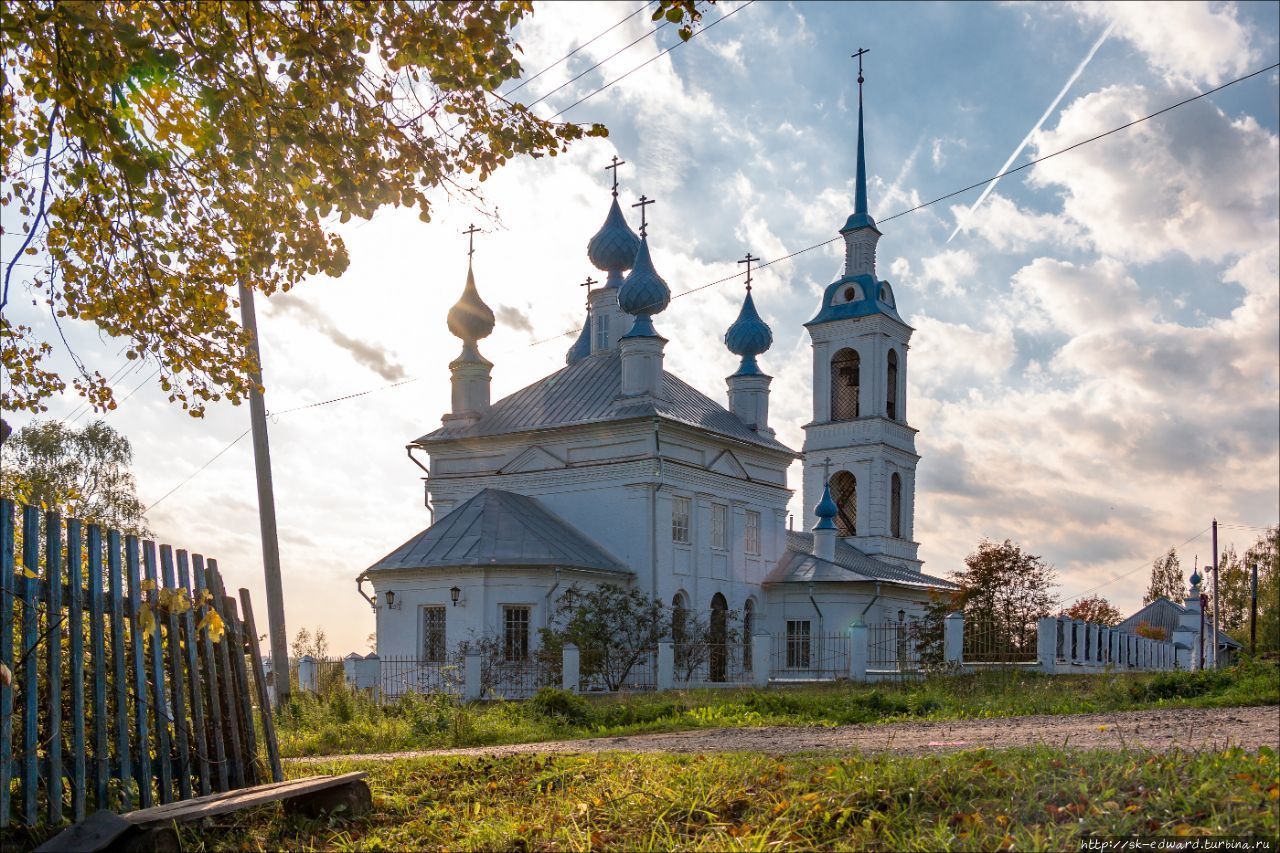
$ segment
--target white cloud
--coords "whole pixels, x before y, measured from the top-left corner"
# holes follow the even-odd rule
[[[944,250],[943,252],[922,259],[923,271],[918,281],[924,286],[937,285],[942,295],[951,296],[963,295],[966,291],[964,282],[977,271],[976,259],[965,249]]]
[[[983,205],[975,210],[965,205],[956,205],[951,208],[959,232],[983,239],[998,251],[1021,251],[1038,244],[1052,244],[1064,246],[1077,246],[1081,239],[1081,229],[1060,214],[1038,213],[1020,207],[1010,199],[998,193],[992,193]]]
[[[1016,346],[1012,332],[1007,326],[981,329],[962,323],[947,322],[923,313],[915,313],[910,320],[916,329],[911,349],[910,372],[912,384],[924,393],[941,392],[945,393],[973,387],[976,383],[1003,378],[1012,365],[1016,355]]]
[[[1117,3],[1113,2],[1078,2],[1071,5],[1084,20],[1091,22],[1115,23],[1114,35],[1126,39],[1171,83],[1216,86],[1228,79],[1254,69],[1260,60],[1260,52],[1254,47],[1251,33],[1240,21],[1236,3],[1178,2]]]

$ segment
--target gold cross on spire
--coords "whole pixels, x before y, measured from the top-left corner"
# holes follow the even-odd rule
[[[626,164],[626,161],[620,160],[615,154],[612,158],[612,163],[604,168],[607,171],[612,171],[612,195],[616,198],[618,194],[618,183],[617,170],[619,166]]]
[[[752,279],[751,275],[752,271],[752,263],[761,260],[758,258],[753,256],[749,251],[744,259],[738,261],[739,264],[747,264],[746,285],[746,289],[749,293],[753,287],[751,285]]]
[[[468,256],[470,260],[474,253],[474,234],[482,231],[473,224],[471,224],[468,229],[461,232],[469,237],[469,241]]]
[[[642,221],[640,232],[642,237],[647,237],[647,219],[646,212],[647,206],[655,203],[655,200],[647,198],[646,196],[642,195],[637,203],[632,205],[633,208],[637,207],[641,208]]]

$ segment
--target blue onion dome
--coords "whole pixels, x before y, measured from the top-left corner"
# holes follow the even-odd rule
[[[1201,576],[1198,572],[1198,569],[1193,569],[1193,573],[1190,578],[1190,582],[1193,588],[1199,586],[1202,580]]]
[[[724,337],[724,342],[729,351],[742,357],[738,374],[756,374],[761,373],[755,358],[769,349],[773,341],[771,330],[760,316],[755,305],[749,288],[737,319],[729,328]]]
[[[572,365],[585,358],[590,355],[591,351],[590,328],[590,315],[588,315],[581,332],[575,343],[571,346],[566,355],[566,365]]]
[[[820,530],[836,529],[833,519],[838,515],[838,509],[830,493],[829,485],[824,484],[824,492],[814,511],[819,520],[813,529]]]
[[[657,273],[652,262],[646,237],[641,239],[633,268],[625,280],[619,292],[619,304],[623,311],[636,317],[635,322],[627,337],[647,337],[658,336],[651,320],[652,316],[662,312],[668,306],[671,296],[669,287]]]
[[[495,317],[492,311],[481,298],[476,287],[473,272],[469,264],[466,284],[461,297],[450,309],[447,316],[447,323],[449,331],[464,342],[463,356],[473,354],[478,357],[478,353],[475,349],[475,343],[489,335],[495,327]]]
[[[588,244],[588,258],[594,266],[609,274],[606,283],[607,287],[619,287],[622,282],[622,273],[632,268],[640,247],[640,238],[628,225],[615,196],[603,226],[591,239]]]

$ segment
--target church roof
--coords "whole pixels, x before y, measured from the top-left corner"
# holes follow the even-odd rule
[[[834,561],[827,561],[812,554],[813,533],[788,530],[786,534],[786,550],[776,566],[765,579],[765,583],[850,582],[879,582],[928,589],[957,589],[956,585],[949,581],[875,559],[837,538]]]
[[[590,569],[629,574],[625,565],[534,498],[496,489],[485,489],[455,508],[437,523],[416,535],[370,567],[368,571],[446,567],[511,566],[541,566]]]
[[[1145,606],[1117,626],[1118,630],[1134,632],[1142,622],[1152,627],[1163,629],[1167,638],[1172,640],[1174,636],[1173,632],[1179,627],[1181,616],[1187,612],[1187,607],[1162,596]],[[1242,644],[1219,630],[1218,638],[1219,648],[1243,648]],[[1208,619],[1205,626],[1211,631]]]
[[[795,455],[794,451],[772,438],[750,429],[737,416],[675,376],[664,371],[660,398],[621,399],[621,359],[619,349],[608,349],[592,354],[494,403],[485,415],[469,425],[449,424],[419,438],[415,443],[422,445],[459,439],[501,435],[542,429],[658,417],[708,431],[728,438]]]

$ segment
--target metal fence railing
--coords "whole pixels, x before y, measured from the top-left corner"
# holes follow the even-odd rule
[[[674,684],[679,687],[726,684],[739,684],[751,682],[752,674],[746,662],[744,645],[738,641],[729,643],[676,645],[674,649]]]
[[[867,670],[877,672],[890,672],[911,673],[918,672],[921,668],[921,659],[917,634],[912,628],[915,623],[903,621],[871,625],[867,627],[868,647]]]
[[[543,687],[560,686],[556,683],[555,672],[541,660],[533,657],[522,661],[495,661],[489,669],[487,676],[483,681],[482,698],[491,699],[520,700],[529,698]]]
[[[640,652],[637,658],[623,674],[623,666],[617,666],[614,672],[607,676],[593,659],[589,650],[582,650],[580,663],[579,692],[590,693],[624,692],[639,692],[657,690],[657,648]]]
[[[831,634],[786,633],[773,635],[771,651],[771,679],[779,681],[820,681],[847,678],[850,670],[850,638],[848,634]]]
[[[1038,660],[1038,630],[1035,621],[1026,624],[966,619],[963,634],[963,662],[967,664],[1011,664],[1034,663]]]
[[[380,696],[389,702],[407,694],[422,694],[460,696],[463,690],[463,668],[454,662],[442,661],[427,661],[414,658],[393,657],[381,659],[380,683],[381,687]]]

